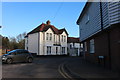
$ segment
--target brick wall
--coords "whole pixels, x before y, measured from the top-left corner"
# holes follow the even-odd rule
[[[119,28],[120,24],[115,24],[117,25],[113,25],[108,29],[104,30],[99,33],[95,35],[90,38],[89,38],[84,42],[87,42],[87,51],[85,52],[85,56],[86,60],[88,60],[94,63],[97,63],[102,65],[106,67],[107,68],[117,71],[119,71],[120,73],[120,26]],[[89,41],[92,39],[94,39],[95,43],[95,52],[94,54],[90,54],[89,52],[90,50],[90,46]],[[105,56],[104,60],[99,63],[98,56]]]

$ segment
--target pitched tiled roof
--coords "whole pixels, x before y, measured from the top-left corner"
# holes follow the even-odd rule
[[[70,43],[80,43],[80,39],[78,38],[72,37],[68,37],[67,42]]]
[[[65,31],[67,35],[68,35],[68,34],[65,28],[58,30],[59,34],[61,34]]]
[[[47,25],[49,24],[42,23],[42,24],[38,26],[38,27],[34,29],[30,32],[27,34],[27,35],[32,34],[38,32],[44,32],[48,30],[50,27],[54,33],[55,34],[62,34],[64,30],[68,36],[67,30],[66,32],[65,28],[63,29],[58,29],[52,25]],[[26,37],[27,37],[28,36],[26,36]]]

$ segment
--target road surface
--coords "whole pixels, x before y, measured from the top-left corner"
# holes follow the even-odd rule
[[[39,57],[34,59],[33,63],[19,63],[7,64],[3,64],[2,67],[2,77],[5,78],[64,78],[64,77],[59,70],[59,66],[65,62],[69,62],[70,58],[71,57],[57,57],[53,56],[55,57]]]

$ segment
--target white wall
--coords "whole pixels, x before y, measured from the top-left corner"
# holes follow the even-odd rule
[[[74,46],[76,48],[80,48],[80,43],[75,43]]]
[[[38,55],[38,33],[33,33],[35,34],[29,34],[28,37],[28,51],[33,53],[37,53]]]
[[[67,44],[68,46],[68,52],[70,56],[78,56],[80,53],[80,43],[69,43]],[[71,44],[71,49],[70,47]]]
[[[60,39],[61,47],[65,47],[65,54],[67,54],[67,33],[66,35],[65,31],[60,35]],[[66,41],[64,43],[64,39],[63,37],[63,42],[61,41],[62,37],[63,36],[61,35],[66,36]],[[62,53],[62,48],[61,51]]]
[[[25,50],[27,50],[28,44],[27,45],[28,39],[28,37],[26,37],[25,40]]]
[[[45,36],[45,40],[44,40],[44,55],[47,55],[47,46],[51,46],[51,49],[53,48],[53,43],[54,41],[53,41],[54,34],[51,28],[50,28],[45,32],[44,36]],[[48,37],[48,40],[46,40],[46,37],[48,32],[50,34],[51,33],[52,34],[52,40],[50,40],[50,37]],[[54,52],[51,50],[51,53]],[[50,35],[49,35],[50,36]]]
[[[60,51],[60,46],[53,46],[52,49],[52,55],[60,55],[61,51],[60,53],[61,49]],[[58,52],[56,54],[56,47],[58,47]]]
[[[56,55],[56,47],[58,47],[58,51],[57,55],[63,54],[62,53],[62,49],[60,48],[65,47],[65,54],[67,54],[67,35],[64,31],[61,35],[55,34],[54,33],[50,27],[46,32],[41,32],[30,34],[28,36],[25,40],[25,49],[26,47],[26,50],[28,45],[28,50],[33,53],[37,53],[37,55],[43,55],[47,55],[47,46],[51,46],[51,55]],[[46,38],[46,34],[49,33],[50,34],[51,32],[52,36],[52,40],[49,39],[49,37],[47,41]],[[66,36],[66,41],[64,42],[59,41],[62,40],[61,39],[62,35],[65,36]],[[61,44],[59,46],[55,46],[54,44]],[[54,38],[54,34],[55,36],[55,41]],[[38,50],[38,46],[39,44],[39,48]],[[28,38],[28,43],[27,41]],[[60,40],[59,39],[60,37]],[[38,53],[39,51],[39,54]]]
[[[52,31],[50,27],[45,33],[45,43],[46,47],[48,45],[53,45],[54,41],[53,39],[54,35],[53,31]],[[52,40],[46,40],[46,35],[47,33],[51,33],[52,35]]]

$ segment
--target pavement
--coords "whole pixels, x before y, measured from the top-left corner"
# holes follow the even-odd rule
[[[75,79],[76,80],[104,80],[102,79],[108,80],[106,79],[111,80],[120,80],[120,74],[116,72],[114,72],[110,70],[99,65],[94,64],[89,62],[82,58],[78,58],[79,61],[75,61],[73,56],[73,59],[68,62],[66,62],[68,63],[64,65],[64,70],[65,72],[63,73],[67,73],[68,78],[72,78],[71,77]]]

